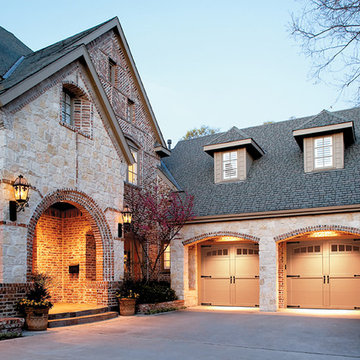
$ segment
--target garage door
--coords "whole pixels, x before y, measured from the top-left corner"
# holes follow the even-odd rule
[[[258,306],[259,302],[259,263],[258,246],[251,244],[243,244],[239,245],[201,245],[201,303],[208,305],[239,306]]]
[[[360,309],[360,246],[359,241],[352,240],[348,241],[334,241],[305,242],[295,242],[287,244],[287,291],[288,307],[319,308],[355,309]]]

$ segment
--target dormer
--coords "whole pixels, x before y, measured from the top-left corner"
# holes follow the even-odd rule
[[[327,111],[323,110],[322,112],[307,121],[298,128],[293,131],[293,135],[299,146],[304,153],[304,172],[310,172],[324,171],[344,168],[344,149],[355,141],[355,135],[353,122],[338,116]]]
[[[215,183],[224,183],[245,180],[253,160],[260,158],[265,153],[255,141],[242,131],[235,127],[232,127],[229,131],[220,134],[211,140],[208,144],[204,145],[203,150],[208,154],[214,158],[214,179]]]

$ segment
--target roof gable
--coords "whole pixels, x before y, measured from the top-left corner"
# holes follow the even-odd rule
[[[242,147],[246,147],[248,152],[249,152],[255,160],[262,156],[264,152],[258,144],[250,137],[243,131],[234,126],[228,131],[220,134],[208,140],[208,141],[203,147],[204,151],[213,157],[216,151],[221,151],[225,149],[229,150],[238,148]]]
[[[107,21],[49,46],[25,57],[25,58],[19,66],[9,78],[0,82],[0,102],[0,106],[6,105],[5,99],[1,97],[2,94],[10,90],[32,76],[44,69],[55,61],[81,46],[86,45],[97,38],[110,30],[115,30],[119,36],[135,76],[138,85],[145,102],[146,107],[150,115],[151,122],[159,142],[163,149],[167,149],[167,147],[153,111],[131,53],[123,31],[117,17],[115,17]],[[22,94],[18,91],[12,94],[18,96]]]
[[[45,56],[44,65],[40,70],[35,72],[28,76],[22,81],[13,86],[6,91],[0,93],[0,106],[4,106],[39,83],[66,66],[76,60],[81,61],[89,71],[90,78],[94,83],[94,88],[104,110],[106,119],[108,121],[107,126],[112,133],[115,144],[123,154],[127,163],[132,164],[134,160],[122,131],[118,123],[114,112],[107,97],[85,46],[83,45],[78,45],[78,46],[67,48],[55,54],[49,54]],[[35,52],[33,56],[37,56]]]
[[[293,135],[298,144],[301,149],[303,149],[303,139],[306,137],[319,136],[327,134],[331,134],[341,132],[343,132],[345,145],[348,146],[354,143],[355,137],[354,125],[352,121],[350,121],[344,117],[329,112],[323,109],[319,114],[309,119],[295,129],[293,131]]]

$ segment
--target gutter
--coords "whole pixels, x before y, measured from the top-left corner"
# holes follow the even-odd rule
[[[186,223],[188,225],[203,223],[223,222],[234,221],[238,221],[259,219],[282,218],[284,217],[299,216],[320,215],[353,212],[360,212],[360,203],[355,205],[349,205],[329,207],[312,208],[302,209],[284,210],[265,212],[250,213],[236,214],[216,215],[210,216],[203,216],[197,217],[191,220]]]

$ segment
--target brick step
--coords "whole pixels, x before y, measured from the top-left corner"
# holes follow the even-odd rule
[[[61,319],[68,318],[72,318],[81,316],[94,315],[108,312],[108,308],[106,307],[101,307],[97,308],[91,309],[66,312],[59,313],[49,314],[49,320]]]
[[[58,327],[68,326],[82,324],[96,322],[110,319],[114,318],[118,316],[118,312],[107,312],[103,313],[100,313],[96,314],[79,316],[67,318],[49,320],[48,326],[49,328]]]

